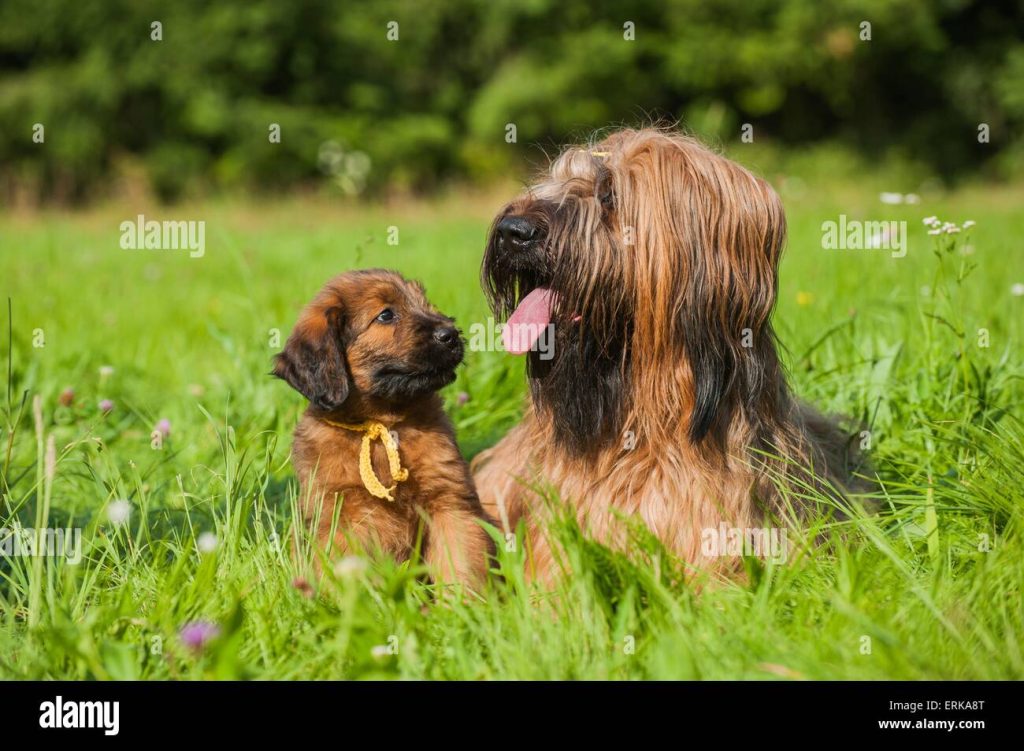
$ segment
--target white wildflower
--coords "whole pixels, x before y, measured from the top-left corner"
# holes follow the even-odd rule
[[[334,573],[340,577],[354,576],[367,569],[367,562],[362,557],[349,555],[342,558],[334,565]]]
[[[128,522],[131,511],[131,504],[128,500],[122,499],[111,501],[107,508],[107,516],[109,521],[116,526],[120,526]]]
[[[208,531],[200,534],[196,541],[196,544],[199,551],[204,554],[208,554],[214,552],[218,546],[218,541],[217,536],[213,533]]]

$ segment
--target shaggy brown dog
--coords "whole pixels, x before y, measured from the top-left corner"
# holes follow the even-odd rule
[[[274,372],[311,401],[295,432],[292,460],[301,483],[303,511],[306,522],[316,524],[319,543],[344,551],[354,542],[364,549],[381,550],[401,560],[409,558],[422,534],[423,558],[436,580],[478,586],[485,577],[491,540],[479,522],[485,519],[467,467],[458,450],[450,420],[445,416],[437,390],[453,381],[464,351],[461,337],[452,320],[438,313],[427,301],[422,287],[388,271],[371,270],[346,273],[332,279],[303,311],[283,351],[276,358]]]
[[[554,567],[550,542],[544,538],[538,489],[550,488],[576,507],[581,524],[600,540],[619,545],[624,539],[617,517],[638,517],[672,550],[688,562],[712,571],[736,565],[701,545],[711,530],[762,528],[802,504],[798,497],[845,485],[848,477],[846,437],[828,420],[792,398],[780,366],[770,317],[776,298],[778,264],[786,233],[781,200],[766,182],[687,136],[655,129],[616,131],[597,144],[567,148],[553,163],[547,176],[503,209],[494,222],[483,262],[483,282],[497,316],[509,316],[508,330],[526,332],[506,339],[506,347],[520,354],[530,349],[544,327],[553,327],[553,357],[527,353],[532,401],[522,422],[472,465],[484,508],[508,528],[526,518],[533,575],[550,580]]]

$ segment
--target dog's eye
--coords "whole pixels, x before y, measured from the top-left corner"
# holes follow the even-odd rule
[[[595,189],[595,195],[605,210],[611,210],[614,205],[614,195],[611,174],[607,169],[602,169],[596,182]]]
[[[394,312],[388,307],[379,313],[375,320],[382,323],[389,323],[395,320],[396,316]]]

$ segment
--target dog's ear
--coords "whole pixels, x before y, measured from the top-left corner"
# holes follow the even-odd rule
[[[340,306],[332,306],[322,312],[314,311],[302,318],[290,336],[282,352],[276,355],[273,374],[284,380],[304,396],[316,407],[322,410],[331,411],[341,406],[347,398],[351,384],[345,359],[346,335],[345,314]]]
[[[729,164],[725,168],[733,179],[715,198],[717,213],[701,218],[699,230],[692,239],[689,273],[684,285],[686,303],[681,310],[681,334],[693,381],[693,409],[688,430],[690,441],[697,444],[707,438],[721,445],[725,431],[741,410],[748,424],[762,425],[775,419],[782,376],[770,319],[777,293],[777,268],[785,238],[785,217],[779,198],[768,184]]]

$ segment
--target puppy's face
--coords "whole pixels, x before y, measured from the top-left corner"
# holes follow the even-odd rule
[[[345,273],[332,279],[303,312],[283,351],[276,358],[274,372],[310,400],[315,407],[327,411],[339,409],[353,393],[398,405],[409,402],[439,389],[454,381],[456,368],[463,358],[463,342],[451,319],[439,313],[426,299],[423,288],[393,272],[370,270]]]

